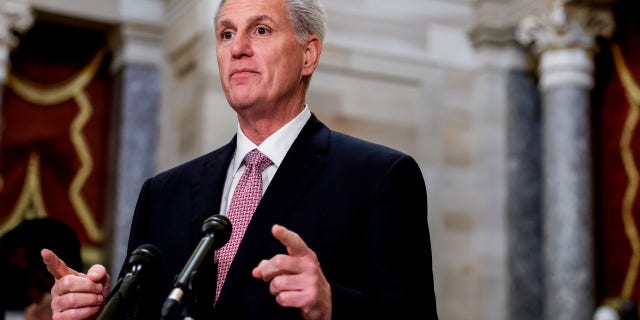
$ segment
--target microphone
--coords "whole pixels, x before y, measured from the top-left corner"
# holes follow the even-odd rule
[[[142,280],[146,277],[147,270],[155,268],[158,266],[160,259],[160,252],[158,248],[150,244],[144,244],[133,250],[127,262],[128,262],[128,270],[124,277],[120,279],[112,291],[107,298],[108,302],[98,318],[98,320],[116,319],[123,318],[122,312],[126,311],[132,304],[131,297],[139,298]]]
[[[201,230],[204,235],[174,283],[174,288],[170,293],[163,305],[161,311],[161,319],[166,319],[173,314],[181,303],[184,295],[184,291],[188,288],[192,275],[198,268],[211,249],[217,250],[227,243],[230,239],[232,227],[229,219],[225,216],[216,214],[206,219],[202,225]]]

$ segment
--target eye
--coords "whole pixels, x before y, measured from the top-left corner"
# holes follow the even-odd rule
[[[221,34],[221,38],[227,40],[232,39],[233,37],[233,33],[230,31],[223,31]]]
[[[266,27],[260,26],[256,28],[256,33],[260,35],[265,35],[269,33],[269,31]]]

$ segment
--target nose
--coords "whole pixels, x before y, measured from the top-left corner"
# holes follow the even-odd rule
[[[236,59],[239,59],[243,57],[252,55],[251,40],[249,36],[239,32],[235,36],[232,41],[233,41],[230,49],[232,57]]]

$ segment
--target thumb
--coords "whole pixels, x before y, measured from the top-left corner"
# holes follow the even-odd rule
[[[87,272],[87,277],[95,283],[99,283],[103,285],[103,296],[107,296],[110,291],[110,277],[105,267],[99,264],[94,264],[96,265],[91,266]]]
[[[87,277],[93,281],[95,282],[102,283],[104,284],[107,279],[108,281],[109,277],[105,267],[104,266],[99,264],[94,264],[96,265],[91,266],[87,272]]]

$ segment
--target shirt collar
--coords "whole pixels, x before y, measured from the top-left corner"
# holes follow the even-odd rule
[[[236,150],[231,165],[235,174],[241,166],[244,158],[250,151],[256,148],[265,155],[272,161],[276,168],[279,167],[289,149],[308,120],[311,116],[310,110],[306,104],[304,109],[294,118],[267,138],[258,146],[246,137],[238,124],[237,133]]]

